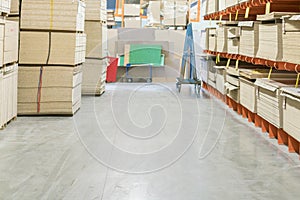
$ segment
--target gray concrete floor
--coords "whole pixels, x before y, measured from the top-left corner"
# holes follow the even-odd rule
[[[105,94],[101,97],[83,97],[81,110],[73,117],[20,117],[0,133],[0,199],[14,199],[31,200],[35,199],[106,200],[157,200],[256,199],[299,199],[300,172],[297,154],[289,154],[286,147],[276,145],[276,141],[269,138],[228,108],[221,102],[203,91],[200,96],[196,97],[191,86],[183,86],[181,94],[177,94],[174,83],[166,84],[110,84]]]

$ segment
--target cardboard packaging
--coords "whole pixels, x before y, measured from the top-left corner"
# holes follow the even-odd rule
[[[238,27],[230,27],[226,30],[228,31],[227,35],[228,53],[233,54],[239,54],[240,44],[240,28]]]
[[[217,51],[217,41],[216,28],[207,28],[206,31],[206,49],[211,51],[215,51],[213,52]]]
[[[11,0],[0,0],[0,12],[6,13],[10,13],[11,5]]]
[[[99,21],[86,21],[85,28],[85,32],[87,36],[86,53],[86,57],[93,57],[100,58],[104,57],[103,52],[103,43],[105,42],[103,38],[102,39],[103,33],[103,24]]]
[[[140,16],[140,4],[124,4],[124,16],[135,17],[133,16],[137,17],[135,16]]]
[[[226,77],[226,73],[225,66],[214,66],[216,70],[216,88],[222,95],[226,95],[226,90],[225,83],[227,82]]]
[[[257,113],[257,100],[256,96],[257,90],[257,86],[254,84],[255,80],[251,80],[241,77],[239,77],[240,81],[240,103],[251,112],[253,113]]]
[[[218,11],[219,9],[219,5],[218,0],[207,0],[206,3],[206,14],[210,14]]]
[[[125,27],[126,28],[141,28],[141,21],[140,17],[127,17],[124,19]]]

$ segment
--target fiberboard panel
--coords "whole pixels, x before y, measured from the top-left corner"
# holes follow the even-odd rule
[[[103,56],[103,44],[105,40],[103,40],[103,35],[102,31],[103,27],[102,23],[98,21],[86,21],[85,28],[85,32],[87,36],[86,51],[86,57],[91,57],[102,58]]]
[[[293,137],[298,141],[300,141],[300,94],[300,89],[298,88],[283,88],[282,91],[281,95],[283,99],[283,128],[287,133]]]
[[[282,24],[280,23],[262,23],[264,24],[259,24],[259,46],[257,54],[258,59],[259,58],[266,59],[274,61],[282,61],[283,54],[282,39]]]
[[[255,22],[239,22],[239,26],[241,27],[240,46],[240,50],[239,53],[242,55],[252,57],[256,57],[259,45],[259,24]]]
[[[295,79],[287,80],[282,79],[280,82],[272,80],[270,80],[266,78],[261,78],[263,79],[257,79],[255,83],[255,84],[258,88],[257,97],[257,111],[258,115],[262,117],[264,119],[278,128],[282,128],[283,122],[283,103],[282,99],[280,95],[280,89],[284,87],[289,87],[290,84],[295,84]],[[286,83],[281,83],[284,82]],[[289,84],[284,84],[287,83]]]
[[[84,31],[85,11],[85,2],[78,0],[55,0],[51,1],[37,0],[23,0],[21,8],[21,15],[20,28],[28,30],[49,30],[72,31]]]
[[[85,59],[86,41],[86,35],[82,33],[76,33],[54,32],[42,32],[20,31],[20,47],[19,64],[38,64],[43,65],[47,64],[58,65],[74,65],[78,64],[83,63]],[[48,43],[51,41],[51,44]]]
[[[242,77],[240,77],[240,103],[251,112],[253,113],[257,113],[257,101],[256,96],[257,90],[257,86],[254,85],[254,82]]]
[[[5,24],[4,39],[4,49],[3,64],[6,64],[16,62],[18,61],[18,57],[19,43],[18,45],[19,39],[19,23],[17,22],[6,20]]]

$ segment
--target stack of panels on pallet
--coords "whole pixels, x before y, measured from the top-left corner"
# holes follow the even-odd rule
[[[84,31],[85,9],[85,3],[80,0],[69,1],[71,0],[50,1],[38,0],[22,0],[21,12],[22,16],[20,20],[20,25],[21,29],[25,29],[44,30],[53,30],[72,31],[76,30],[77,31]]]
[[[282,37],[282,23],[280,22],[265,22],[261,24],[259,24],[259,46],[257,54],[258,59],[259,58],[266,59],[276,61],[282,61],[283,54]]]
[[[300,64],[300,45],[294,45],[300,43],[299,37],[300,39],[300,19],[299,15],[293,17],[288,20],[284,20],[284,24],[283,27],[284,27],[283,34],[283,61],[291,63]]]
[[[217,52],[219,52],[226,53],[228,50],[228,27],[226,26],[222,26],[216,29],[217,43]]]
[[[100,60],[102,59],[87,59],[85,63],[84,64],[83,71],[82,92],[83,95],[95,95],[97,96],[103,94],[105,91],[106,72],[107,62],[106,64],[106,59]]]
[[[240,43],[240,47],[239,52],[241,55],[252,57],[256,57],[258,49],[259,43],[259,24],[255,22],[249,21],[251,22],[239,22],[239,26],[241,27]]]
[[[218,0],[207,0],[206,3],[206,14],[210,14],[218,11],[219,10],[218,5],[219,7]]]
[[[262,79],[257,79],[255,83],[255,84],[258,88],[257,97],[257,111],[258,115],[273,125],[278,128],[282,128],[283,124],[283,101],[280,95],[280,89],[284,87],[290,87],[295,84],[295,79],[288,79],[290,80],[285,79],[279,80],[277,78],[277,81],[266,79],[268,78],[264,78]]]
[[[97,16],[87,18],[85,22],[85,32],[87,36],[86,55],[86,61],[83,66],[83,71],[82,94],[85,95],[101,95],[105,91],[106,67],[106,59],[104,59],[107,55],[107,26],[105,22],[101,20],[101,13],[104,12],[102,8],[104,3],[100,0],[95,1],[87,2],[87,4],[93,3],[94,8],[90,5],[88,5],[86,11],[87,13],[91,12],[95,12],[96,9],[100,14],[100,18]]]
[[[81,98],[82,66],[79,65],[75,67],[51,66],[39,67],[35,66],[21,67],[19,69],[18,96],[18,115],[28,115],[35,114],[46,115],[50,114],[72,115],[80,108]]]
[[[206,31],[206,49],[212,51],[214,51],[214,53],[217,49],[217,42],[216,44],[217,40],[216,33],[216,28],[207,28]]]
[[[66,0],[45,2],[41,0],[31,1],[33,0],[23,0],[21,7],[20,25],[21,29],[20,34],[20,42],[19,59],[20,65],[18,83],[18,114],[23,115],[72,115],[80,108],[81,100],[82,64],[85,60],[86,42],[86,35],[84,34],[85,2],[78,0],[70,1]]]
[[[239,54],[240,42],[240,28],[238,27],[229,27],[227,30],[227,40],[228,50],[227,52],[231,54]]]
[[[205,57],[201,57],[201,69],[200,67],[201,80],[206,83],[208,83],[209,77],[209,69],[213,67],[215,64],[215,57],[213,56],[203,56]]]
[[[282,91],[281,95],[283,99],[283,128],[287,133],[293,137],[298,141],[300,141],[300,116],[300,89],[298,88],[283,88]]]

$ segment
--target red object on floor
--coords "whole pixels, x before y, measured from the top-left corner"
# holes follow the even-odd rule
[[[107,71],[106,82],[116,82],[117,77],[118,63],[118,58],[112,57],[108,57],[109,61],[109,66],[108,64]]]

